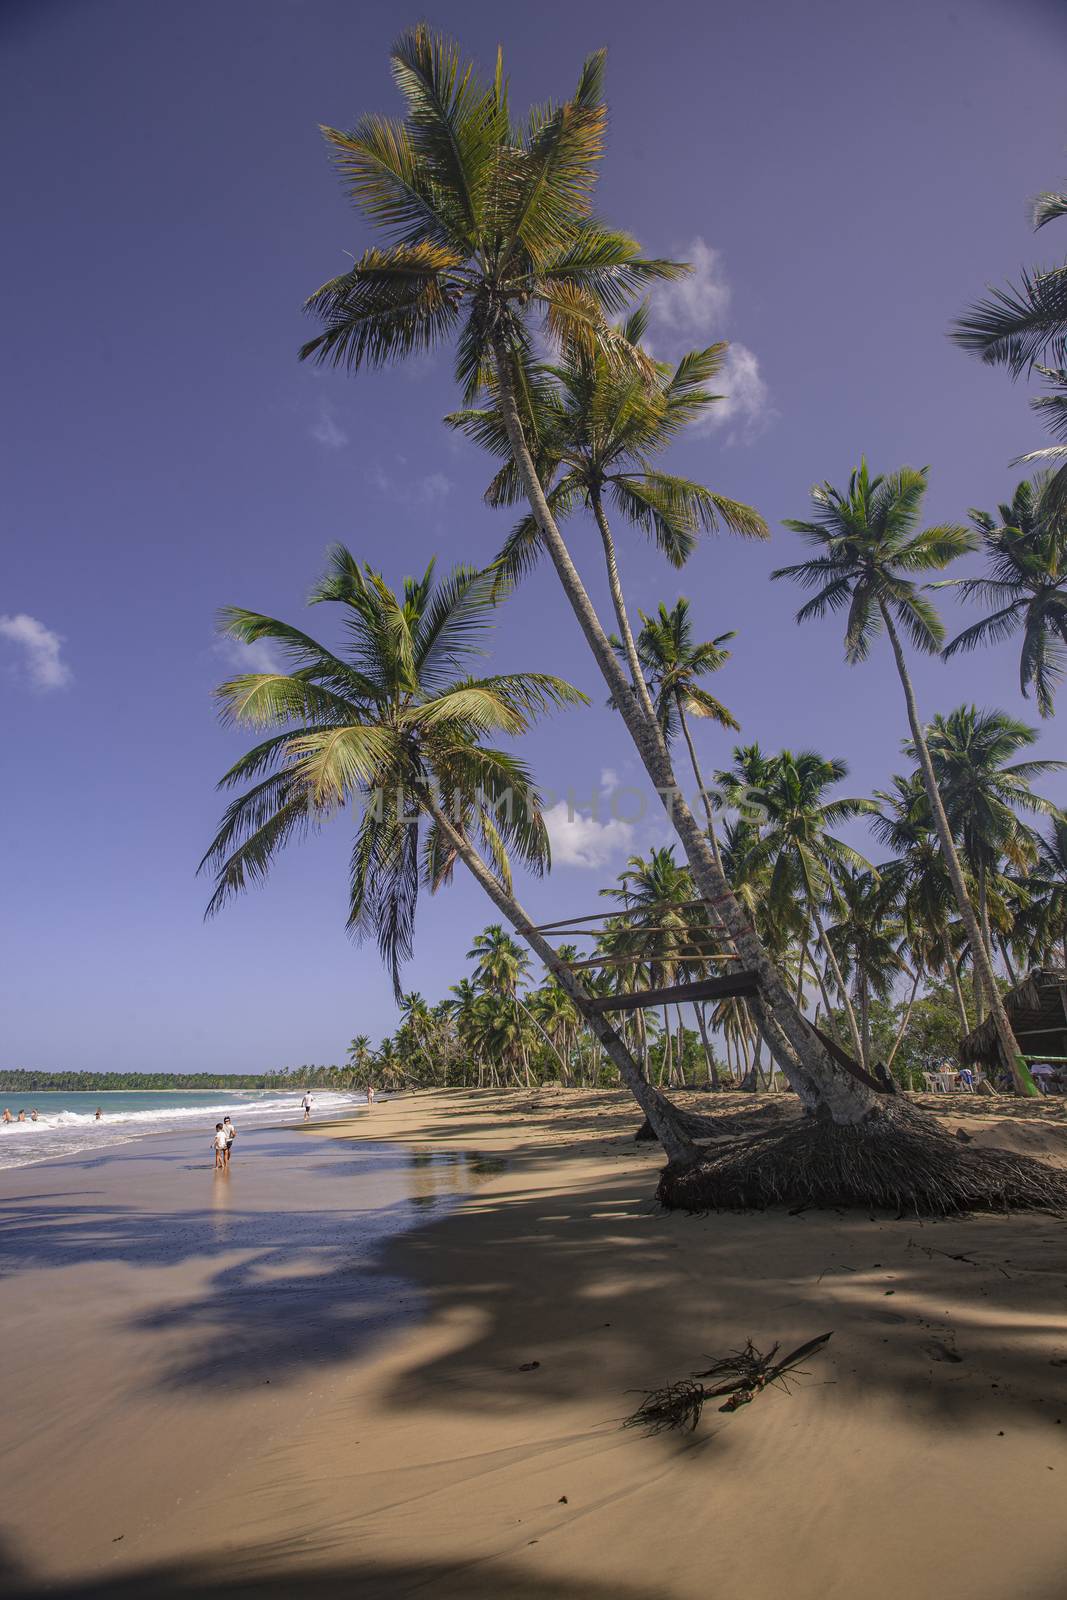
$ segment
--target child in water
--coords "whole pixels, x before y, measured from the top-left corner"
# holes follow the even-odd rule
[[[225,1170],[226,1163],[227,1137],[223,1125],[220,1121],[216,1126],[216,1130],[213,1142],[213,1147],[215,1155],[215,1170]]]

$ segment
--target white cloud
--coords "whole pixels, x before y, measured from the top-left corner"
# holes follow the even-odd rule
[[[61,658],[62,636],[49,629],[37,619],[25,613],[0,616],[0,636],[9,640],[24,652],[23,667],[30,682],[34,687],[47,690],[65,687],[73,680],[71,670]]]
[[[342,449],[348,442],[348,435],[336,420],[333,406],[326,400],[321,400],[318,417],[309,427],[310,436],[326,449],[333,451]]]
[[[368,478],[373,487],[385,497],[404,504],[427,506],[441,503],[450,495],[454,483],[444,474],[437,471],[412,478],[403,477],[399,479],[393,476],[380,465],[375,465],[368,474]]]
[[[727,337],[732,294],[721,252],[698,235],[679,254],[693,266],[692,274],[658,289],[652,303],[653,325],[676,358],[686,347],[707,345]],[[732,339],[725,354],[722,370],[710,384],[713,392],[722,396],[695,426],[697,432],[710,432],[729,426],[726,443],[749,442],[776,416],[757,355],[747,345]]]
[[[707,244],[702,237],[696,236],[680,255],[694,268],[690,274],[661,286],[656,292],[653,303],[655,319],[666,328],[676,329],[687,337],[705,337],[710,344],[718,336],[730,304],[732,292],[724,271],[721,252]]]
[[[273,673],[283,670],[271,640],[262,639],[247,643],[228,637],[222,637],[215,642],[215,651],[238,673]]]
[[[566,801],[560,801],[545,810],[544,817],[551,843],[554,864],[587,868],[601,867],[618,855],[630,849],[634,831],[632,823],[617,819],[601,822],[570,807]]]
[[[724,397],[707,409],[703,423],[697,425],[707,429],[718,429],[729,423],[732,427],[727,442],[733,443],[740,439],[748,442],[758,434],[776,414],[770,403],[768,387],[761,374],[758,357],[744,344],[736,342],[729,345],[721,373],[713,380],[713,390]]]
[[[600,791],[604,796],[608,796],[620,787],[619,776],[615,769],[607,767],[601,770],[600,779]]]

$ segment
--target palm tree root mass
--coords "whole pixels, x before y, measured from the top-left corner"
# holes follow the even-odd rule
[[[1067,1175],[1030,1157],[963,1144],[913,1108],[893,1105],[860,1123],[844,1126],[822,1118],[805,1118],[784,1128],[761,1132],[705,1154],[689,1165],[669,1164],[662,1173],[656,1196],[665,1208],[696,1212],[777,1207],[863,1207],[927,1216],[944,1216],[976,1211],[1067,1210]]]

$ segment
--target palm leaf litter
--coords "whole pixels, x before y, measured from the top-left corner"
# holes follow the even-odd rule
[[[638,1427],[650,1435],[669,1430],[696,1430],[705,1404],[714,1399],[725,1399],[717,1410],[731,1413],[752,1402],[758,1394],[773,1384],[789,1393],[789,1378],[803,1376],[802,1363],[823,1349],[832,1336],[832,1331],[815,1337],[783,1356],[779,1355],[781,1347],[777,1341],[765,1355],[748,1340],[743,1348],[713,1362],[709,1368],[680,1381],[647,1391],[641,1404],[622,1424],[626,1427]]]

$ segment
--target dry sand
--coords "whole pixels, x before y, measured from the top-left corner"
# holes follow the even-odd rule
[[[9,1589],[28,1594],[488,1600],[744,1600],[787,1593],[791,1599],[1056,1600],[1067,1590],[1067,1274],[1061,1220],[1038,1216],[927,1223],[831,1213],[693,1216],[661,1214],[651,1202],[659,1153],[634,1142],[632,1105],[614,1093],[452,1093],[404,1096],[346,1124],[249,1140],[224,1193],[172,1143],[93,1163],[56,1163],[1,1177],[0,1196],[16,1245],[0,1289],[4,1332],[3,1525]],[[789,1345],[832,1329],[833,1341],[790,1395],[770,1391],[733,1416],[709,1410],[695,1434],[649,1438],[617,1427],[638,1389],[675,1378],[746,1341]],[[1067,1162],[1067,1126],[1051,1107],[1024,1116],[954,1101],[949,1122],[986,1141]]]

